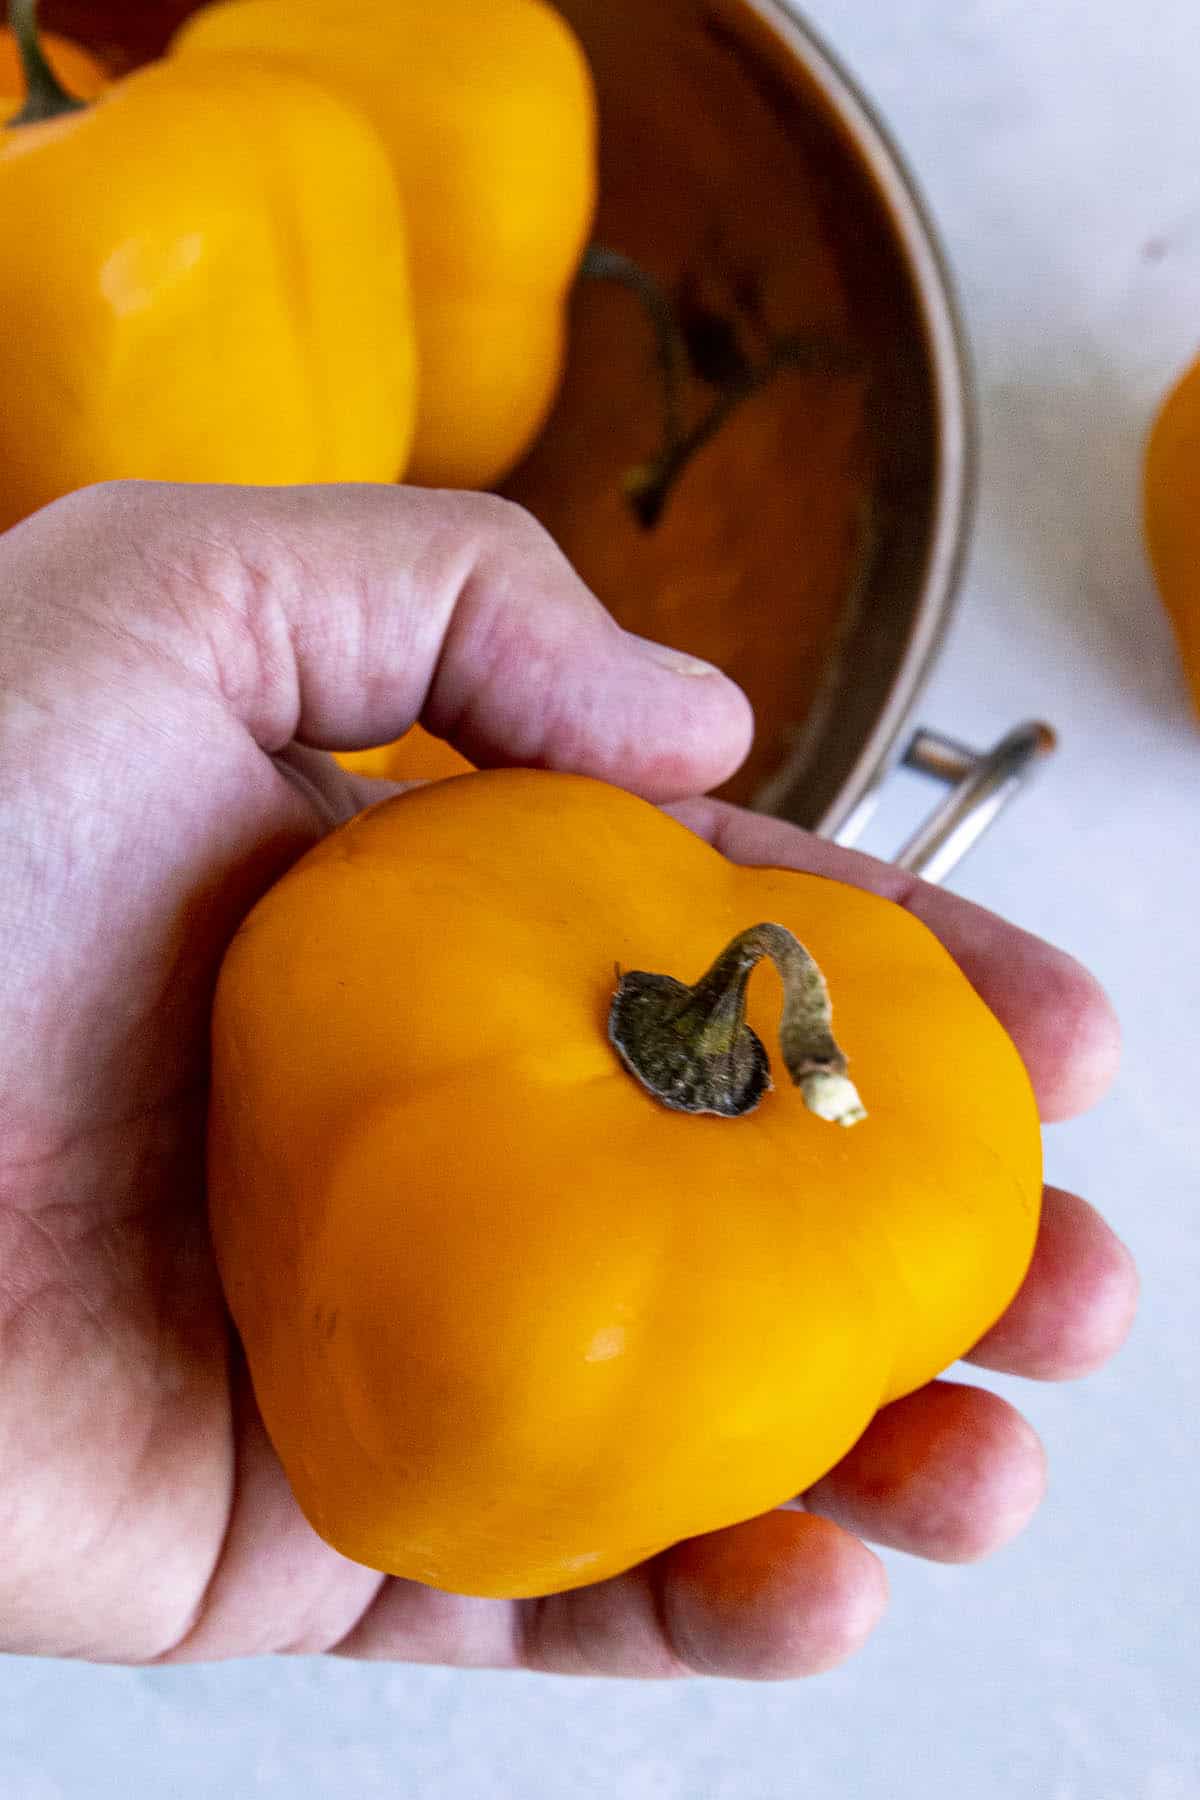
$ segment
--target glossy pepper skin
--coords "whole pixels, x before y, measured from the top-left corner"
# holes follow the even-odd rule
[[[537,1596],[612,1575],[673,1542],[773,1507],[818,1478],[853,1444],[879,1406],[923,1384],[978,1340],[1011,1299],[1030,1259],[1040,1207],[1040,1135],[1030,1084],[1013,1044],[932,934],[899,906],[822,878],[735,866],[644,801],[585,778],[507,771],[469,774],[384,802],[321,842],[257,905],[229,948],[216,995],[209,1170],[211,1218],[222,1276],[270,1435],[307,1517],[339,1551],[377,1568],[469,1595]],[[741,1119],[673,1113],[647,1094],[621,1065],[605,1030],[616,964],[696,979],[731,936],[764,918],[789,926],[825,969],[837,1032],[869,1117],[845,1131],[813,1115],[784,1081]],[[773,1045],[779,988],[766,970],[750,980],[750,1023]]]
[[[0,205],[9,250],[0,261],[0,527],[77,486],[117,477],[276,483],[395,479],[407,460],[415,406],[415,361],[402,212],[389,164],[373,133],[352,108],[296,72],[250,55],[152,64],[110,87],[85,110],[0,132]]]
[[[595,199],[595,103],[586,60],[567,24],[542,0],[363,0],[227,0],[193,15],[174,42],[176,56],[253,47],[307,73],[362,108],[391,156],[409,224],[421,398],[409,478],[427,486],[481,487],[493,483],[518,460],[545,418],[556,390],[565,351],[565,302],[585,244]]]

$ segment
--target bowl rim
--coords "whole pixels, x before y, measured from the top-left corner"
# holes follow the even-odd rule
[[[864,805],[903,751],[902,736],[941,649],[953,617],[974,514],[978,459],[975,387],[967,335],[950,268],[924,195],[888,127],[855,79],[804,16],[786,0],[740,0],[795,58],[843,128],[886,212],[909,279],[926,340],[937,459],[931,505],[928,551],[912,624],[883,703],[838,792],[810,827],[826,837],[835,834]]]

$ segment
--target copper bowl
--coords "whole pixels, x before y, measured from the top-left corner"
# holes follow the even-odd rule
[[[812,30],[778,0],[557,0],[587,49],[599,94],[601,194],[595,237],[606,249],[634,260],[670,309],[681,346],[674,391],[675,428],[693,447],[648,512],[629,474],[663,464],[664,400],[660,347],[639,300],[620,282],[582,279],[573,294],[569,362],[554,414],[505,489],[540,517],[621,623],[722,664],[741,681],[754,702],[759,726],[751,759],[725,791],[733,798],[846,840],[858,830],[884,773],[902,755],[957,790],[903,861],[944,872],[1053,738],[1043,726],[1021,728],[986,758],[911,727],[912,712],[948,625],[968,526],[974,465],[971,390],[963,335],[947,269],[915,185],[875,112]],[[127,64],[158,52],[195,0],[46,0],[45,19]]]
[[[582,283],[575,300],[570,364],[559,404],[532,455],[506,486],[544,519],[621,622],[720,662],[744,683],[760,719],[754,755],[730,788],[731,796],[830,834],[844,826],[895,756],[949,619],[968,524],[973,468],[970,387],[962,331],[944,262],[917,192],[877,117],[811,29],[773,0],[559,0],[592,60],[600,98],[601,200],[595,236],[647,269],[706,346],[760,372],[778,344],[806,345],[813,352],[750,392],[690,463],[653,527],[638,524],[621,490],[622,473],[657,447],[663,403],[650,334],[629,295],[607,284]],[[700,419],[721,393],[699,356],[689,370],[683,407]]]

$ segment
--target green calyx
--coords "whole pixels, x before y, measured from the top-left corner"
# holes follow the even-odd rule
[[[665,975],[636,971],[621,975],[609,1012],[609,1036],[627,1070],[661,1103],[675,1111],[737,1117],[751,1111],[770,1087],[770,1068],[765,1046],[744,1020],[749,975],[765,955],[775,964],[785,989],[779,1036],[783,1063],[810,1111],[822,1119],[849,1127],[867,1116],[847,1069],[846,1057],[832,1036],[830,996],[820,967],[794,935],[778,924],[764,923],[740,932],[693,987]]]
[[[8,0],[8,21],[20,55],[26,87],[25,105],[6,123],[9,129],[42,122],[84,109],[87,104],[66,91],[49,65],[41,45],[37,22],[37,0]]]

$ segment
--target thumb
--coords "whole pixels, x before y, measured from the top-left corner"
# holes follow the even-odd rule
[[[548,535],[524,510],[490,495],[360,485],[276,488],[170,485],[138,482],[85,490],[20,526],[13,535],[76,521],[76,557],[86,543],[88,592],[122,597],[122,611],[136,610],[138,634],[163,632],[165,650],[211,680],[265,752],[277,752],[292,740],[327,749],[355,749],[396,738],[418,719],[482,767],[511,763],[589,773],[661,801],[709,789],[731,773],[747,751],[752,729],[748,701],[717,669],[626,633],[581,582]],[[62,557],[62,535],[43,540],[42,551]]]

